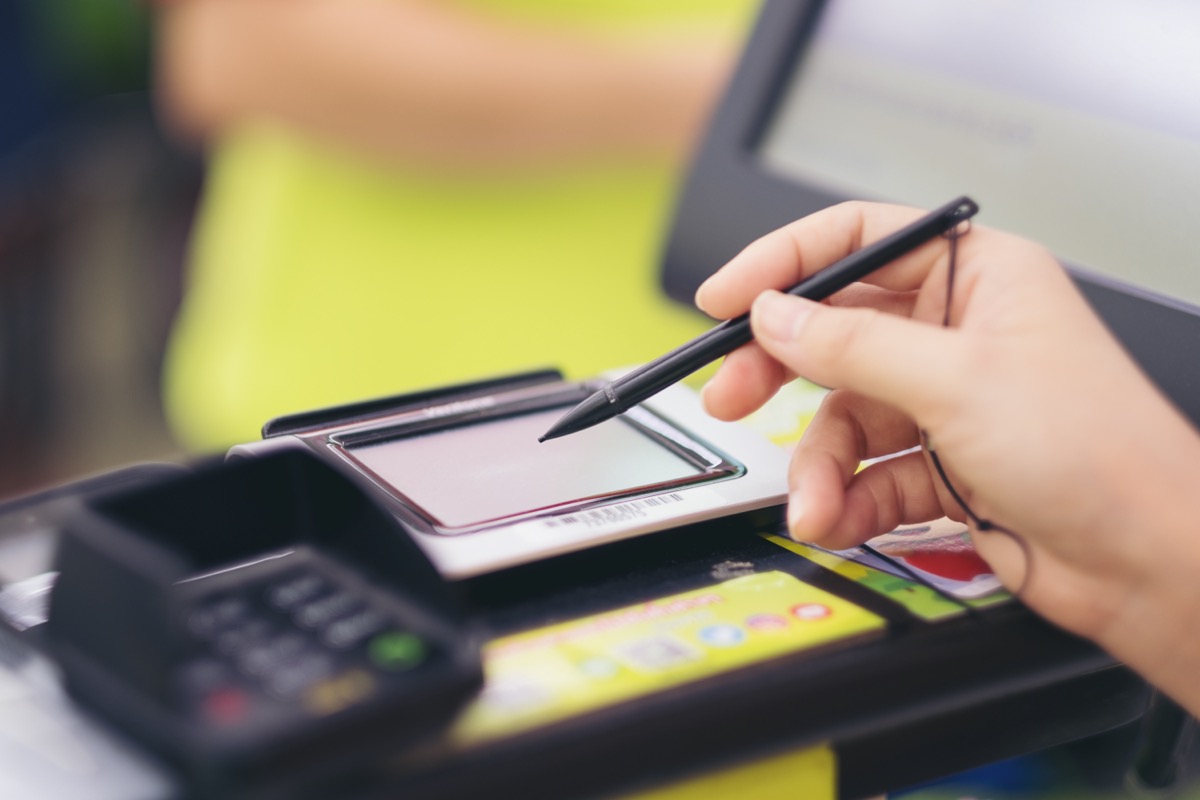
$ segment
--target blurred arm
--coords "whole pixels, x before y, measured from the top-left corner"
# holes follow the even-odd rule
[[[321,136],[392,158],[471,166],[500,161],[536,161],[586,154],[682,153],[703,120],[732,60],[734,39],[731,35],[684,35],[676,31],[635,39],[602,38],[577,29],[520,27],[442,2],[420,0],[187,0],[163,6],[159,13],[158,68],[160,103],[170,124],[184,136],[204,139],[251,117],[271,117]]]

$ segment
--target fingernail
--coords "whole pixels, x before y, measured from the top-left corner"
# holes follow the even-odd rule
[[[752,308],[752,326],[757,336],[763,336],[782,341],[788,341],[796,338],[811,312],[811,304],[799,298],[788,296],[776,291],[769,291],[761,294],[755,301]]]

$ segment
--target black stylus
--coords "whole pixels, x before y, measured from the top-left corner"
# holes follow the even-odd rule
[[[545,441],[580,431],[616,416],[753,339],[748,313],[723,322],[692,340],[611,382],[570,410],[538,440]],[[789,294],[820,301],[859,280],[937,236],[945,233],[977,213],[978,204],[964,196],[944,205],[894,233],[860,249],[808,277],[788,290]]]

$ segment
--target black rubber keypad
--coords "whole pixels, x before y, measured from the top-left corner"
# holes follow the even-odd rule
[[[401,623],[395,613],[356,589],[308,565],[206,597],[188,614],[188,628],[202,650],[178,672],[182,689],[204,715],[219,722],[240,723],[257,708],[308,698],[341,698],[341,702],[361,702],[430,662],[436,651],[428,640]],[[329,703],[309,702],[308,711],[320,713]]]

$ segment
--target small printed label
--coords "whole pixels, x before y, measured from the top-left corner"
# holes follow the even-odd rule
[[[607,506],[590,509],[546,520],[547,527],[558,527],[570,525],[581,525],[589,529],[599,528],[622,524],[632,521],[661,515],[654,512],[663,510],[667,507],[687,501],[687,497],[678,492],[650,497],[642,498]]]

